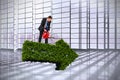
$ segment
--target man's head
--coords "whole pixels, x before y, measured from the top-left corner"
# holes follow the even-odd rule
[[[51,22],[52,18],[52,16],[48,16],[47,19],[48,22]]]

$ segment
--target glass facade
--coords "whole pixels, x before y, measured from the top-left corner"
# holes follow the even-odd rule
[[[8,48],[13,49],[14,47],[13,48],[14,42],[14,1],[12,0],[7,0],[9,1],[5,0],[0,0],[0,45],[1,43],[0,47],[3,48]]]
[[[73,49],[120,49],[120,22],[120,15],[119,17],[120,11],[119,12],[120,7],[119,5],[120,1],[118,0],[0,0],[0,48],[15,49],[22,48],[22,45],[25,40],[29,40],[36,41],[37,43],[39,34],[38,28],[40,24],[43,17],[46,17],[50,15],[53,16],[53,20],[51,26],[51,35],[55,37],[57,39],[63,38]]]

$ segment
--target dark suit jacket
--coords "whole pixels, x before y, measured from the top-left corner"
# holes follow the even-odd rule
[[[50,23],[52,22],[48,22],[48,28],[49,29],[44,28],[47,18],[43,18],[40,25],[38,29],[40,30],[38,31],[43,31],[45,29],[48,31],[50,30]]]

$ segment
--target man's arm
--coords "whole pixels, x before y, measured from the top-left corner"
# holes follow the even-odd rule
[[[41,21],[41,23],[39,27],[39,31],[40,30],[43,28],[44,28],[44,17]]]

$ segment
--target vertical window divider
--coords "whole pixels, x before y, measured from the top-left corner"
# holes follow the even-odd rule
[[[71,0],[69,1],[70,3],[70,47],[72,47],[71,44]]]
[[[106,0],[104,0],[104,49],[106,49]]]
[[[35,2],[36,1],[32,0],[32,16],[33,14],[32,19],[32,37],[33,35],[32,40],[35,41]]]
[[[89,25],[89,34],[88,32],[89,36],[89,49],[91,49],[90,46],[90,40],[91,42],[90,38],[91,34],[90,36],[90,0],[89,0],[88,4],[89,2],[89,23],[88,21]]]
[[[88,47],[88,6],[89,8],[88,4],[88,0],[87,1],[86,5],[87,4],[86,8],[87,8],[86,16],[87,16],[86,20],[87,18],[86,22],[87,20],[86,27],[86,36],[87,34],[86,39],[86,49],[90,49]]]
[[[18,14],[19,16],[18,12],[19,4],[18,6],[18,1],[14,0],[14,33],[13,31],[14,35],[14,45],[13,43],[14,49],[14,53],[18,48],[17,40],[18,38],[17,39],[18,35]]]
[[[107,29],[107,43],[108,41],[107,47],[108,45],[107,49],[109,49],[109,0],[107,0],[107,26],[108,24]]]
[[[9,44],[9,39],[8,28],[9,30],[8,25],[8,0],[7,1],[6,6],[7,4],[7,10],[6,8],[7,12],[7,29],[6,27],[7,31],[7,41],[6,46],[7,44],[7,50],[9,45],[8,42]]]
[[[117,0],[115,0],[115,49],[117,49]]]
[[[96,29],[97,27],[97,34],[96,32],[97,36],[96,34],[97,40],[97,45],[96,43],[97,47],[98,50],[98,35],[99,37],[98,32],[98,0],[96,0],[97,10],[96,19],[97,17],[96,27],[97,25]]]
[[[51,14],[53,18],[53,10],[52,12],[53,8],[53,1],[51,0]],[[51,36],[52,38],[53,36],[53,28],[52,30],[53,24],[51,24],[52,28],[51,26],[51,34],[50,32]],[[52,23],[52,22],[51,21],[51,23]]]
[[[25,15],[24,13],[25,17],[25,25],[24,23],[25,27],[24,25],[25,29],[24,27],[25,31],[25,41],[27,39],[27,35],[26,28],[27,30],[26,25],[26,0],[25,1],[25,9],[24,7],[25,11]]]
[[[42,0],[43,2],[43,19],[45,17],[44,12],[45,14],[44,10],[45,6],[44,8],[44,0]]]
[[[79,49],[81,49],[81,35],[82,31],[81,24],[81,17],[80,19],[81,15],[81,11],[80,13],[81,9],[81,1],[79,0]]]
[[[1,44],[2,43],[1,40],[2,39],[1,36],[2,33],[1,32],[2,31],[1,24],[1,19],[2,21],[1,16],[1,0],[0,1],[0,44]],[[2,46],[0,45],[0,48],[1,50]],[[0,58],[1,58],[1,57],[0,56]]]
[[[62,37],[62,0],[61,1],[61,39]]]

